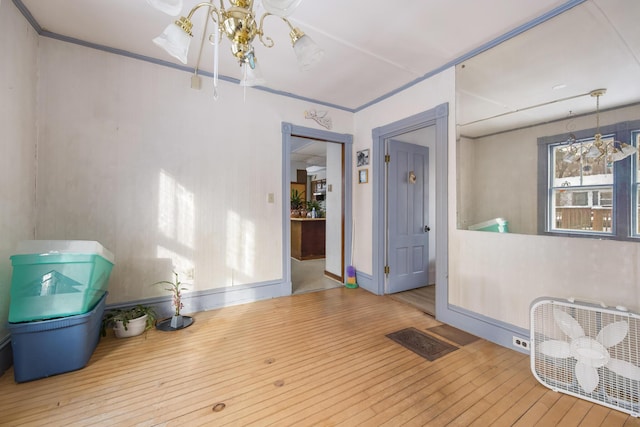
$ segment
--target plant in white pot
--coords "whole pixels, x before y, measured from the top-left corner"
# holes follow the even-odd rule
[[[169,285],[164,289],[172,293],[172,304],[174,309],[174,313],[170,319],[169,328],[172,329],[178,329],[189,326],[193,321],[191,317],[181,315],[180,311],[184,306],[181,299],[182,297],[182,291],[188,289],[183,286],[179,279],[178,273],[174,271],[173,273],[175,277],[174,281],[161,281],[154,283],[154,285],[161,284]]]
[[[155,310],[151,307],[141,305],[137,305],[129,308],[109,310],[104,316],[102,322],[102,336],[106,336],[106,328],[112,327],[115,333],[116,337],[121,338],[135,336],[139,335],[153,327],[156,322],[156,315]]]

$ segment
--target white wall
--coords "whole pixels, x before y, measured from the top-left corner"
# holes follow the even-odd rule
[[[638,243],[581,238],[490,233],[456,230],[451,234],[450,251],[449,302],[486,316],[528,329],[529,325],[528,312],[531,301],[541,296],[568,297],[591,301],[601,301],[610,306],[623,305],[634,311],[640,311],[640,250]],[[478,201],[488,196],[485,188],[498,186],[497,181],[477,173],[480,165],[496,170],[495,160],[500,147],[507,147],[504,156],[516,165],[503,167],[506,181],[514,177],[519,171],[534,182],[524,188],[526,195],[513,199],[506,209],[510,230],[535,233],[537,188],[535,184],[537,165],[537,147],[535,137],[542,134],[526,129],[516,133],[499,135],[488,144],[469,141],[464,143],[473,145],[473,156],[467,152],[460,153],[465,168],[474,158],[476,170],[469,174],[462,170],[458,174],[467,185],[467,189],[477,186],[474,191],[481,193],[474,205],[477,211],[485,210],[484,216],[498,216],[498,211],[491,212]],[[601,124],[606,124],[638,118],[638,107],[601,114]],[[570,129],[586,129],[594,127],[594,116],[585,116],[572,121]],[[559,122],[543,126],[545,135],[556,135],[567,131],[567,123]],[[463,218],[472,218],[470,213],[462,212]],[[521,145],[521,154],[514,157],[514,153]],[[487,166],[491,156],[495,161]]]
[[[529,329],[528,311],[531,302],[537,297],[548,296],[603,302],[609,306],[622,305],[636,312],[640,310],[640,275],[638,270],[640,255],[637,243],[589,239],[491,233],[460,230],[454,232],[454,238],[450,240],[450,250],[449,302],[475,312],[524,328]]]
[[[109,303],[122,302],[166,294],[163,290],[148,284],[170,278],[172,263],[182,272],[184,281],[192,283],[190,290],[204,290],[282,279],[282,147],[281,122],[285,121],[310,127],[315,124],[304,120],[304,111],[315,106],[308,103],[249,89],[244,103],[240,86],[221,81],[219,101],[213,101],[211,80],[205,80],[201,91],[191,90],[187,73],[50,39],[41,39],[40,59],[41,89],[39,95],[38,197],[37,237],[41,239],[83,239],[98,240],[116,255],[116,264],[111,277]],[[352,132],[350,112],[331,111],[335,131]],[[267,203],[267,193],[276,193],[275,204]]]
[[[35,155],[36,141],[37,42],[37,35],[11,1],[4,0],[0,5],[0,95],[0,168],[0,344],[9,333],[5,326],[8,318],[11,272],[10,255],[14,253],[16,243],[21,240],[32,239],[34,235],[35,215],[35,200],[34,196],[36,165]]]
[[[343,163],[342,156],[342,144],[332,143],[326,143],[327,161],[326,178],[327,190],[325,198],[326,208],[326,241],[325,250],[326,254],[325,265],[325,270],[338,276],[342,276],[342,223],[343,219],[342,212],[342,167]],[[328,190],[331,185],[331,191]]]

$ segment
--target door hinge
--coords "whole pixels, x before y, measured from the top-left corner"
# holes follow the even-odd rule
[[[390,155],[388,154],[386,154],[384,159],[385,163],[389,163],[391,158],[390,159]]]
[[[384,268],[384,273],[388,275],[389,273],[390,275],[390,268],[387,264]]]

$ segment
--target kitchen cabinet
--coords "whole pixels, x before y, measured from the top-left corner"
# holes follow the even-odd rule
[[[319,259],[325,257],[325,243],[326,223],[325,218],[291,218],[291,256],[299,260]]]

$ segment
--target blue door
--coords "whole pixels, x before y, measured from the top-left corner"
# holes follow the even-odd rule
[[[428,241],[429,232],[428,221],[428,180],[429,176],[428,163],[429,148],[427,147],[390,140],[388,150],[389,156],[387,164],[388,172],[387,176],[388,236],[387,259],[387,293],[395,293],[428,285],[429,248]]]

